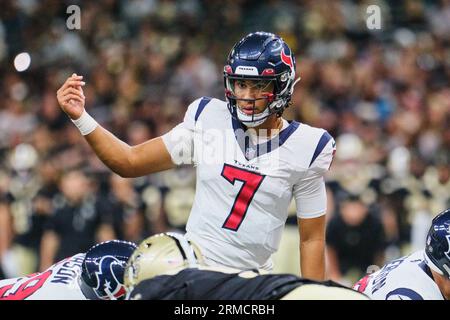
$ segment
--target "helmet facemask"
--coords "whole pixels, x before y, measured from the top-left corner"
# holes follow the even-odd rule
[[[253,77],[238,75],[232,75],[225,71],[224,78],[226,93],[226,97],[228,101],[228,107],[232,116],[248,127],[254,127],[260,125],[270,116],[274,114],[281,115],[289,103],[293,89],[294,81],[294,76],[286,72],[282,74],[271,77],[264,76],[262,77]],[[255,94],[258,98],[252,99],[238,98],[236,87],[240,81],[253,81],[254,83],[251,89],[255,89]],[[241,110],[239,102],[252,102],[252,112],[248,114]],[[266,107],[261,113],[256,106],[256,103],[261,100],[266,101]],[[273,84],[273,92],[267,91],[270,84]]]
[[[266,118],[273,114],[271,106],[271,102],[273,102],[273,92],[268,91],[269,86],[274,83],[273,79],[245,79],[233,77],[227,77],[226,80],[227,94],[226,94],[232,113],[240,122],[249,127],[257,126],[264,122]],[[245,98],[239,98],[239,87],[237,87],[242,85],[249,86],[249,88],[257,98],[253,99]],[[265,107],[262,111],[257,109],[257,105],[259,101],[264,101]],[[250,111],[247,114],[243,109]]]

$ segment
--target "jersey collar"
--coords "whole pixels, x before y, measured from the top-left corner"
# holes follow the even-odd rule
[[[297,130],[301,123],[295,121],[291,121],[287,127],[280,131],[279,136],[279,143],[274,143],[272,139],[264,143],[258,144],[254,144],[248,134],[246,134],[245,127],[238,120],[233,117],[231,117],[234,134],[236,139],[243,154],[247,161],[251,160],[270,152],[283,145],[290,136]]]

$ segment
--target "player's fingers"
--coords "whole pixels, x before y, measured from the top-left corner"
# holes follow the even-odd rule
[[[73,73],[71,77],[72,78],[82,79],[84,77],[82,75],[78,75],[75,73]]]
[[[69,81],[70,80],[66,80],[66,81],[60,88],[57,92],[60,93],[62,92],[70,86]]]
[[[85,99],[84,95],[79,92],[79,91],[74,88],[69,88],[64,92],[58,96],[58,99],[63,101],[67,98],[64,98],[69,95],[73,95],[79,97],[79,98],[84,100]]]
[[[67,94],[69,95],[64,95],[61,100],[64,104],[65,103],[72,99],[75,100],[76,100],[83,103],[84,102],[84,98],[74,94]]]
[[[73,80],[82,81],[83,77],[84,76],[73,76],[68,79]]]
[[[69,94],[62,95],[58,97],[58,102],[61,104],[63,104],[67,101],[71,99],[75,99],[75,97],[77,101],[84,102],[85,98],[82,96],[74,94]]]
[[[84,103],[84,99],[75,95],[68,95],[61,99],[61,101],[63,105],[72,100],[78,101],[82,103]]]
[[[64,82],[65,83],[61,86],[60,91],[62,91],[66,89],[66,88],[70,86],[70,81],[74,80],[70,77]]]
[[[83,81],[81,81],[81,79],[69,77],[66,81],[61,87],[59,90],[59,91],[63,91],[64,90],[68,87],[73,86],[73,87],[78,86],[84,86],[85,84],[85,82]]]
[[[62,95],[73,94],[80,95],[78,96],[84,97],[84,94],[78,89],[74,87],[70,87],[64,90],[64,91],[59,94]]]
[[[70,80],[68,81],[67,81],[64,87],[65,87],[64,89],[68,87],[72,87],[83,86],[85,85],[85,82],[80,80]]]

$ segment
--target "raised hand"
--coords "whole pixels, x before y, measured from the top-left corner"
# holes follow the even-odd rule
[[[69,77],[57,92],[57,96],[58,102],[61,108],[70,118],[74,120],[79,118],[82,114],[84,110],[85,102],[85,97],[82,88],[85,84],[82,80],[83,76],[79,76],[74,73],[71,77]]]

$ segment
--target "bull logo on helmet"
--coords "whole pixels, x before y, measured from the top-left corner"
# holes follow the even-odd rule
[[[97,281],[97,285],[94,290],[98,297],[102,299],[106,299],[108,298],[113,299],[117,299],[125,295],[126,291],[122,283],[120,273],[123,272],[123,263],[114,256],[107,255],[107,256],[102,257],[98,265],[99,270],[95,274]]]

